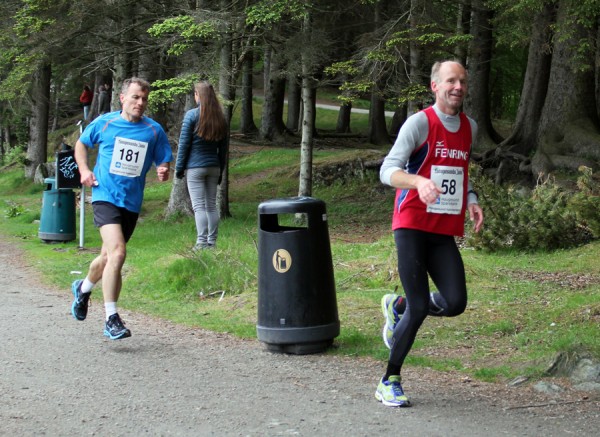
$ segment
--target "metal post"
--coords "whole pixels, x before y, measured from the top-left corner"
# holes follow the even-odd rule
[[[81,186],[80,207],[80,238],[79,247],[82,248],[84,247],[84,235],[85,213],[85,186],[83,185]]]
[[[85,214],[85,187],[82,183],[81,187],[80,206],[80,238],[79,247],[84,249],[84,236]],[[81,137],[83,130],[83,121],[78,122],[80,134]]]

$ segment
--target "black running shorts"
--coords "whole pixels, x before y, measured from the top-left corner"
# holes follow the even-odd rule
[[[94,225],[99,228],[104,225],[113,224],[120,224],[122,229],[123,235],[126,242],[128,242],[132,235],[135,229],[139,215],[124,208],[118,207],[111,203],[103,201],[97,201],[92,203],[94,215]]]

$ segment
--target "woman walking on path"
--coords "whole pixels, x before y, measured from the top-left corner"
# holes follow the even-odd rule
[[[227,125],[223,110],[218,100],[212,85],[207,82],[200,82],[195,85],[195,100],[198,106],[185,114],[180,135],[176,165],[176,177],[182,179],[187,173],[187,184],[194,212],[197,231],[197,236],[194,250],[215,247],[218,234],[219,215],[216,204],[217,187],[220,183],[225,163],[226,152],[229,139]]]

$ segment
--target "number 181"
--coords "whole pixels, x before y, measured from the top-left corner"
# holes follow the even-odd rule
[[[132,149],[120,149],[120,153],[121,155],[120,159],[123,160],[130,162],[132,161],[137,163],[139,156],[139,152],[135,152],[134,153]]]

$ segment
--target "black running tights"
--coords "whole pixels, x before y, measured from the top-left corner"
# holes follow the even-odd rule
[[[407,304],[405,312],[400,321],[395,327],[387,374],[400,374],[401,367],[414,342],[417,333],[427,315],[454,317],[464,312],[467,302],[467,293],[464,266],[460,253],[453,237],[410,229],[399,229],[394,232],[398,259],[398,271],[405,294]],[[428,274],[439,291],[433,294],[433,306],[430,300],[430,294]]]

